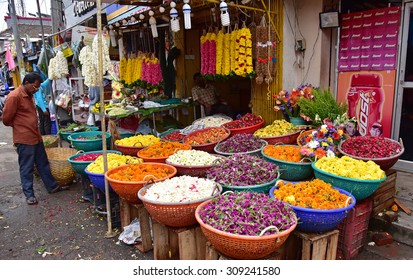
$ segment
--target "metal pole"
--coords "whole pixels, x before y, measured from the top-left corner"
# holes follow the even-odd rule
[[[18,29],[18,25],[16,11],[15,4],[14,0],[9,0],[9,6],[11,9],[11,15],[12,27],[17,56],[18,64],[19,68],[18,69],[20,73],[21,79],[22,80],[25,75],[25,71],[23,57],[22,49],[19,31]],[[15,85],[16,89],[18,85]]]
[[[104,108],[104,99],[103,76],[103,62],[102,39],[102,30],[101,7],[101,0],[97,0],[97,25],[98,47],[98,82],[100,90],[100,115],[101,119],[102,141],[103,158],[104,168],[104,172],[108,171],[107,155],[106,134],[106,130]],[[106,209],[108,230],[105,237],[110,238],[114,237],[116,234],[112,230],[111,214],[110,195],[109,186],[108,182],[105,177],[105,187]]]
[[[40,21],[42,36],[43,49],[44,49],[46,62],[46,66],[48,69],[49,61],[47,55],[46,47],[46,43],[44,35],[44,28],[41,13],[40,7],[39,0],[36,0],[37,4],[38,13]],[[52,103],[55,104],[55,100],[53,87],[52,83],[50,83],[51,95]],[[59,129],[59,123],[57,117],[57,110],[55,110],[55,120],[57,132]]]

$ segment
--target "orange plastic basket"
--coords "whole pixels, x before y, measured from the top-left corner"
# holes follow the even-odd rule
[[[145,162],[152,162],[165,163],[167,158],[172,154],[170,154],[166,155],[168,156],[158,157],[149,157],[141,155],[143,154],[143,153],[146,149],[150,149],[150,146],[149,146],[142,149],[137,152],[137,156],[143,160]],[[181,147],[182,148],[177,148],[174,153],[179,150],[191,150],[192,148],[192,146],[191,145],[179,143]]]
[[[146,192],[150,186],[146,186],[139,190],[138,196],[153,219],[164,225],[172,227],[184,227],[191,226],[197,224],[197,221],[195,217],[195,211],[199,205],[203,202],[212,198],[222,192],[222,186],[217,183],[216,188],[212,194],[208,197],[201,199],[183,203],[172,203],[158,202],[147,199],[145,197]]]
[[[204,207],[211,201],[209,200],[200,204],[195,211],[195,217],[200,225],[203,232],[208,241],[214,246],[216,250],[229,257],[236,259],[260,259],[272,253],[286,241],[289,235],[296,227],[297,223],[288,229],[277,234],[260,236],[247,236],[228,233],[216,229],[211,226],[204,223],[200,217],[199,212]]]
[[[123,181],[117,180],[110,178],[110,174],[117,172],[118,170],[128,168],[129,164],[124,165],[110,169],[110,170],[106,171],[105,176],[106,179],[109,183],[111,187],[117,195],[118,195],[122,198],[131,203],[142,203],[137,194],[140,189],[148,182],[146,181]],[[154,182],[162,181],[175,176],[177,172],[176,168],[170,165],[161,163],[141,163],[139,164],[168,168],[170,173],[167,177],[155,179]]]

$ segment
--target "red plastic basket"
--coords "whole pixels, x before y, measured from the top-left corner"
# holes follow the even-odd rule
[[[299,130],[295,132],[289,134],[276,136],[268,137],[259,137],[262,139],[268,142],[269,145],[272,145],[280,143],[288,144],[292,144],[296,142],[299,135],[300,135],[301,131],[302,130]]]
[[[365,244],[367,237],[369,223],[370,217],[372,210],[372,200],[368,198],[356,204],[354,208],[350,210],[349,214],[337,228],[340,230],[338,244],[338,248],[339,248],[344,259],[350,259],[356,256]]]
[[[146,146],[124,146],[115,144],[115,149],[121,152],[122,152],[123,155],[127,155],[134,156],[136,157],[138,152],[142,149],[148,147]]]
[[[236,134],[241,134],[243,133],[248,134],[252,134],[257,130],[261,128],[264,124],[264,120],[261,121],[261,122],[255,125],[246,127],[230,129],[228,129],[230,132],[230,136],[232,136]],[[222,126],[226,128],[227,126],[234,122],[236,122],[239,120],[236,120],[226,123],[223,125]]]
[[[222,138],[215,141],[211,143],[205,144],[195,145],[191,145],[193,149],[200,150],[211,153],[214,153],[214,147],[217,143],[226,139],[230,136],[230,132],[228,129],[224,128],[227,132],[227,134]],[[216,129],[218,127],[209,127],[211,128],[206,128],[194,131],[190,133],[184,138],[183,143],[188,144],[188,143],[187,139],[190,137],[202,134],[212,129]],[[221,129],[223,128],[221,127],[220,127]]]

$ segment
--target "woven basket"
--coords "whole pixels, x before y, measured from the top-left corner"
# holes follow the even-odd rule
[[[200,217],[199,212],[211,201],[209,200],[200,204],[195,211],[195,217],[200,225],[203,232],[208,241],[220,252],[229,257],[236,259],[246,259],[250,260],[262,258],[272,253],[286,241],[289,235],[296,227],[297,223],[296,223],[288,229],[277,234],[260,236],[247,236],[228,233],[216,229],[211,226],[204,223]]]
[[[214,197],[222,192],[222,187],[220,184],[216,184],[216,188],[211,196],[207,197],[201,199],[183,203],[169,203],[153,201],[145,198],[146,191],[152,186],[146,186],[139,190],[138,196],[153,219],[164,225],[172,227],[184,227],[191,226],[197,224],[197,221],[195,217],[195,210],[201,203]]]
[[[47,148],[46,151],[48,158],[50,166],[51,172],[58,184],[62,186],[71,184],[76,176],[76,171],[72,167],[71,163],[68,162],[68,158],[73,155],[76,154],[77,150],[69,148]]]
[[[122,181],[110,178],[110,175],[113,173],[118,172],[118,170],[128,168],[129,164],[119,166],[106,171],[105,176],[106,179],[109,183],[111,187],[118,196],[122,198],[131,203],[143,203],[138,197],[138,192],[148,181]],[[139,163],[142,165],[148,165],[160,167],[168,168],[171,173],[168,176],[154,180],[154,182],[159,182],[175,176],[177,172],[176,168],[170,165],[162,163],[145,163]]]
[[[46,148],[53,148],[58,147],[58,144],[59,136],[55,135],[43,135],[42,137],[45,149]]]
[[[356,206],[356,200],[354,196],[350,193],[346,191],[339,188],[333,187],[341,193],[351,197],[350,204],[345,207],[337,209],[326,210],[305,208],[291,205],[298,218],[297,230],[305,232],[313,232],[320,233],[328,231],[333,229],[337,227],[344,219],[348,214],[352,208]],[[274,192],[279,186],[274,186],[269,193],[270,197],[274,198]]]

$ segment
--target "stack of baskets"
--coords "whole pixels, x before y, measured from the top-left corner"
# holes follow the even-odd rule
[[[76,154],[77,150],[69,148],[47,148],[46,151],[48,158],[52,175],[56,180],[58,184],[62,186],[71,184],[74,179],[76,175],[76,171],[72,167],[71,163],[68,162],[68,158],[73,155]]]

